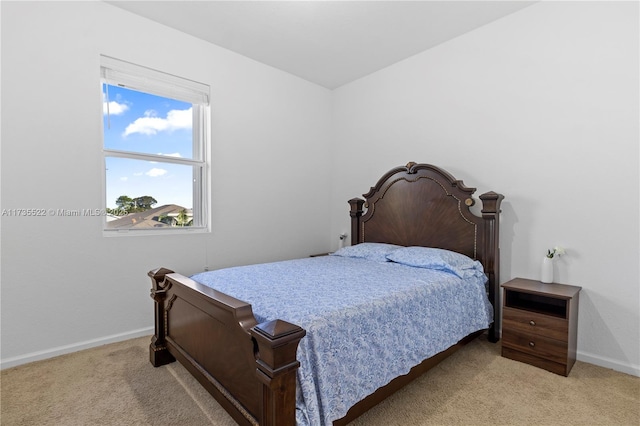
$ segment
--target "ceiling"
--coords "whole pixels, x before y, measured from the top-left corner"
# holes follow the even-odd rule
[[[153,1],[106,1],[115,6],[194,36],[292,74],[330,89],[336,88],[531,5],[534,1],[321,1]]]

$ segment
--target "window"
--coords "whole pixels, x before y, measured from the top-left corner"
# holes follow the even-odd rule
[[[207,182],[208,170],[206,156],[208,139],[209,89],[206,85],[108,57],[101,56],[101,82],[103,98],[103,130],[105,233],[163,231],[207,229]]]

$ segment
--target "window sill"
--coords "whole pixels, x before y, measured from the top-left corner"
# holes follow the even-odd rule
[[[133,229],[111,230],[103,230],[103,237],[130,237],[139,236],[178,235],[199,234],[210,233],[209,229],[205,227],[178,227],[174,228],[152,229]]]

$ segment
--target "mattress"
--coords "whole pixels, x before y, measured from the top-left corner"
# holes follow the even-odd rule
[[[446,268],[394,262],[384,259],[372,259],[335,255],[229,268],[197,274],[191,277],[196,281],[251,304],[258,323],[278,319],[294,323],[305,329],[307,333],[299,344],[297,357],[300,362],[297,384],[296,420],[299,425],[329,425],[346,414],[350,407],[396,377],[408,373],[413,366],[455,344],[470,333],[490,327],[493,312],[485,290],[486,277],[479,262],[475,262],[461,274]]]

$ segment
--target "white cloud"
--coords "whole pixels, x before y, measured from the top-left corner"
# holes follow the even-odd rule
[[[167,170],[158,168],[153,168],[151,169],[145,173],[148,176],[152,177],[156,177],[161,176],[167,173]]]
[[[131,134],[137,133],[149,135],[153,135],[163,131],[172,131],[180,129],[192,129],[192,108],[185,110],[172,110],[168,112],[166,118],[157,117],[155,111],[151,110],[145,112],[145,116],[137,119],[126,127],[123,136],[127,136]]]
[[[121,115],[125,113],[130,107],[125,103],[120,103],[116,101],[111,101],[107,103],[106,100],[106,95],[103,91],[103,116],[108,114],[113,115]]]
[[[182,158],[181,154],[179,152],[168,154],[164,154],[160,152],[158,155],[162,155],[166,156]]]
[[[125,113],[129,109],[128,105],[114,101],[109,101],[107,109],[107,102],[103,102],[103,116],[108,114],[113,115],[121,115]]]
[[[121,177],[120,180],[123,181],[127,181],[128,179],[128,177],[124,176],[126,177]]]

